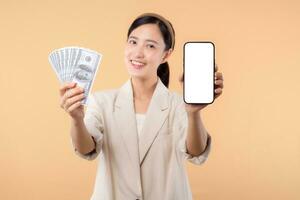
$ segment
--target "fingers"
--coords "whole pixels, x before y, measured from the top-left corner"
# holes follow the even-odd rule
[[[66,99],[64,106],[64,107],[68,112],[71,106],[72,108],[72,105],[77,103],[79,102],[80,104],[81,100],[83,100],[85,96],[84,97],[84,93],[83,93],[76,95],[70,98]]]
[[[215,80],[224,80],[223,77],[222,73],[220,72],[215,72]]]
[[[75,87],[76,83],[74,82],[70,82],[72,83],[67,83],[63,84],[59,90],[61,98],[63,96],[68,89]]]
[[[183,83],[184,78],[184,74],[180,75],[178,79],[179,81],[179,82]]]
[[[216,62],[214,68],[215,66],[215,72],[219,71],[218,70],[218,64],[217,66]]]
[[[72,89],[67,89],[69,90],[65,92],[61,99],[61,103],[60,104],[61,108],[66,109],[67,109],[67,106],[69,106],[73,103],[79,100],[80,99],[84,98],[84,92],[83,88],[77,87],[76,87]]]
[[[218,66],[219,65],[215,64],[215,80],[214,82],[216,86],[215,91],[215,98],[219,97],[222,94],[224,86],[224,81],[223,74],[221,72],[217,72],[218,70]]]
[[[65,110],[68,111],[66,112],[70,113],[79,107],[80,107],[84,106],[81,104],[81,101],[79,101],[73,104]]]
[[[214,93],[215,99],[219,97],[222,93],[222,89],[221,88],[217,88],[216,90],[215,88],[215,95]]]
[[[222,88],[219,88],[215,89],[215,94],[218,95],[222,93]]]
[[[215,80],[215,85],[218,87],[223,88],[224,87],[223,82],[223,80]]]

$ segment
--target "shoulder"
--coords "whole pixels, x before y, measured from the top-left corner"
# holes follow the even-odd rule
[[[170,104],[173,106],[178,107],[180,105],[184,104],[183,97],[182,95],[177,92],[171,91],[169,89],[169,96]]]
[[[91,101],[93,101],[98,105],[105,105],[109,104],[114,101],[115,97],[116,98],[118,91],[118,89],[108,89],[106,90],[96,91],[92,93],[91,92],[90,98],[91,96]]]
[[[177,120],[176,123],[182,122],[180,121],[184,122],[183,117],[185,117],[187,116],[186,109],[186,105],[183,99],[183,95],[179,94],[180,93],[170,91],[169,93],[170,99],[171,111],[174,115]]]

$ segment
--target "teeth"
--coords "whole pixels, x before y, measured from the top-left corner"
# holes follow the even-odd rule
[[[133,60],[132,61],[131,60],[132,64],[140,66],[143,66],[144,64],[145,63],[141,63]]]

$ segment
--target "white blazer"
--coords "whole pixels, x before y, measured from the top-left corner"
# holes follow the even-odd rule
[[[133,93],[130,79],[119,89],[101,91],[93,93],[90,98],[85,115],[84,121],[89,132],[95,141],[96,145],[96,149],[89,154],[85,155],[80,154],[72,143],[75,153],[81,157],[88,160],[93,160],[98,156],[99,161],[93,194],[90,200],[191,200],[192,196],[184,163],[185,159],[199,165],[206,161],[209,154],[211,146],[211,136],[208,134],[208,142],[205,150],[199,157],[193,157],[187,153],[185,142],[187,131],[188,120],[182,96],[168,90],[159,78],[147,111],[143,127],[141,131],[140,140],[138,137],[133,98]]]

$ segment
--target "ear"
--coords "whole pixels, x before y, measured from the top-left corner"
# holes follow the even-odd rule
[[[167,62],[168,59],[172,53],[172,51],[174,50],[170,49],[163,54],[165,54],[162,60],[161,64]]]

